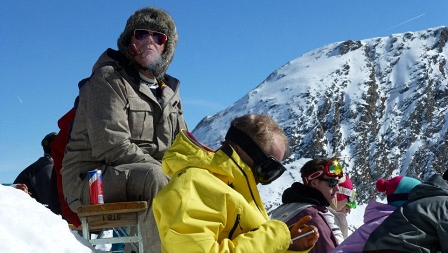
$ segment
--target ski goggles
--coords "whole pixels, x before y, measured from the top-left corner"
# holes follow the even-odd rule
[[[330,161],[325,165],[324,170],[324,174],[330,177],[342,177],[343,175],[342,171],[342,167],[338,160],[336,159]]]
[[[342,171],[342,167],[337,159],[333,159],[328,162],[325,166],[320,166],[322,169],[315,172],[311,174],[306,177],[302,177],[304,184],[309,184],[311,181],[319,178],[322,182],[327,180],[322,180],[322,176],[325,175],[329,177],[336,177],[341,178],[343,175]],[[330,186],[331,187],[333,188],[334,181],[333,181]],[[337,180],[339,179],[334,179]]]
[[[258,180],[260,183],[264,185],[269,184],[281,176],[286,170],[286,169],[275,157],[271,156],[267,157],[259,163],[254,165],[255,176]]]
[[[225,139],[233,142],[240,146],[249,156],[254,162],[253,169],[253,173],[256,180],[260,183],[264,185],[269,184],[281,176],[286,170],[286,168],[275,157],[271,156],[268,157],[254,141],[247,135],[244,132],[233,126],[231,126],[228,131],[226,135]]]
[[[348,202],[354,202],[355,200],[355,196],[356,192],[357,191],[353,190],[343,187],[339,186],[339,193],[337,194],[342,194],[347,196],[348,198]]]
[[[147,38],[151,36],[152,40],[158,45],[163,45],[167,40],[167,36],[166,34],[154,31],[152,31],[144,29],[135,29],[134,32],[134,36],[138,41],[149,39]]]
[[[356,201],[352,201],[354,202],[347,202],[346,205],[353,209],[356,208]]]

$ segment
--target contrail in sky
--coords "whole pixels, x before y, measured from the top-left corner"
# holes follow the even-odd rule
[[[425,15],[425,13],[421,14],[420,15],[410,19],[399,24],[389,28],[380,32],[381,33],[397,27],[404,24],[416,19],[421,17]]]
[[[23,103],[19,96],[17,95],[16,95],[18,99],[20,102],[21,103]]]

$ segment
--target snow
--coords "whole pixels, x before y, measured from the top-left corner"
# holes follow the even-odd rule
[[[67,222],[31,197],[26,193],[21,190],[8,186],[0,185],[0,200],[1,204],[0,213],[0,252],[5,253],[21,252],[46,253],[84,253],[99,252],[91,247],[90,244],[75,231],[70,230]]]

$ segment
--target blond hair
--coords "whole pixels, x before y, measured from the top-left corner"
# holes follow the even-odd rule
[[[289,145],[288,140],[282,128],[272,119],[268,115],[254,114],[250,114],[238,117],[231,121],[230,125],[235,127],[242,131],[250,137],[260,148],[265,154],[271,152],[271,144],[273,140],[279,139],[285,146],[286,153],[283,158],[288,157],[290,153]]]

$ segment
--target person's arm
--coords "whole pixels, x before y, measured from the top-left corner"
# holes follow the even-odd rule
[[[292,225],[288,226],[290,229],[292,241],[288,249],[295,252],[309,252],[313,248],[319,237],[319,233],[316,227],[311,225],[311,226],[308,225],[312,217],[308,215],[301,218],[297,222]]]
[[[45,205],[49,205],[50,188],[51,182],[51,175],[53,168],[53,163],[51,158],[47,157],[44,157],[40,159],[41,163],[40,164],[41,168],[40,169],[36,171],[35,175],[32,176],[33,187],[36,193],[36,196],[34,196],[39,202]]]
[[[324,213],[325,212],[321,212],[321,214],[325,219],[327,223],[335,237],[339,244],[343,242],[344,241],[344,237],[341,229],[339,226],[338,217],[336,216],[338,212],[332,209],[328,209],[328,211]]]
[[[21,190],[30,195],[32,194],[28,191],[28,186],[27,188],[26,184],[22,184],[18,183],[20,184],[15,184],[11,185],[13,186],[13,188]]]
[[[317,228],[319,233],[319,237],[313,248],[310,250],[313,252],[330,252],[336,246],[331,237],[332,233],[326,221],[315,207],[308,207],[302,211],[292,218],[288,223],[298,221],[302,217],[307,216],[305,215],[309,215],[313,218],[306,225],[311,225]]]
[[[31,172],[35,170],[35,168],[37,161],[36,161],[23,170],[16,178],[13,182],[13,184],[12,186],[17,189],[21,190],[33,197],[32,188],[31,190],[28,186],[29,184],[31,188],[31,183],[32,174]]]

